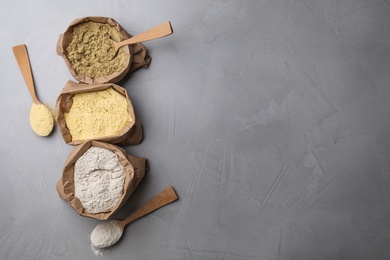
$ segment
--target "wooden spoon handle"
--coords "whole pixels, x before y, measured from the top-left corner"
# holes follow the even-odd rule
[[[126,219],[119,222],[119,224],[123,227],[129,223],[153,211],[174,201],[178,199],[177,195],[174,190],[171,186],[166,189],[154,197],[139,208],[127,218]]]
[[[12,47],[13,52],[16,59],[19,67],[32,98],[34,103],[39,104],[41,104],[40,103],[36,96],[35,90],[32,73],[28,54],[26,46],[23,44],[16,46]]]
[[[167,36],[173,33],[173,30],[171,25],[169,21],[166,22],[160,25],[142,33],[121,42],[113,42],[115,49],[116,50],[125,45],[127,45],[142,42],[151,40]]]

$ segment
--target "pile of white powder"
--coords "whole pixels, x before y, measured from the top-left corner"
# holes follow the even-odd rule
[[[91,213],[96,213],[107,212],[114,208],[118,203],[123,193],[123,188],[125,176],[125,172],[116,154],[109,150],[97,147],[90,147],[76,162],[74,166],[74,179],[75,195],[80,201],[85,211]]]
[[[118,221],[112,220],[111,221],[107,221],[102,223],[95,227],[96,228],[92,231],[90,239],[93,245],[98,248],[104,248],[112,245],[117,242],[120,238],[122,234],[122,229],[118,226]]]

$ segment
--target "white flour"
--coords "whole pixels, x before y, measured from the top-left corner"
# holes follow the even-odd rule
[[[104,248],[112,245],[119,240],[122,234],[122,230],[121,229],[118,225],[118,221],[113,220],[111,221],[107,221],[95,227],[91,234],[91,241],[94,246],[98,248]]]
[[[95,247],[91,242],[91,249],[95,256],[103,256],[103,252],[102,249]]]
[[[123,193],[123,189],[125,174],[124,170],[116,154],[113,152],[106,149],[95,147],[90,147],[76,162],[74,168],[74,179],[75,195],[81,202],[86,212],[93,213],[99,213],[109,211],[117,205]]]

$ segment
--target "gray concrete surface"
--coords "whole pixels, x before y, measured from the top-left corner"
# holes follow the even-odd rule
[[[52,1],[46,0],[28,1],[2,1],[0,12],[1,119],[0,130],[0,259],[211,259],[215,260],[246,259],[272,260],[281,259],[390,259],[390,139],[389,135],[390,119],[390,0],[283,0],[143,1]],[[30,130],[28,116],[31,100],[10,47],[23,43],[28,47],[39,98],[52,107],[66,81],[72,78],[63,61],[55,52],[56,39],[74,19],[92,15],[113,17],[130,33],[136,34],[167,20],[171,20],[175,33],[167,38],[145,43],[153,58],[150,67],[133,73],[118,84],[129,90],[137,114],[143,122],[145,138],[141,145],[125,147],[130,154],[147,157],[152,169],[125,207],[115,216],[120,219],[170,184],[177,190],[180,200],[128,226],[119,244],[99,253],[91,249],[89,235],[98,221],[80,216],[56,194],[55,185],[61,174],[62,167],[72,147],[64,143],[57,128],[49,138],[38,137]]]

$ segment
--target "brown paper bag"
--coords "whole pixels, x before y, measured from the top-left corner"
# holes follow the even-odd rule
[[[104,23],[116,28],[120,33],[122,41],[131,37],[120,24],[113,19],[107,17],[91,16],[77,19],[73,21],[64,33],[59,36],[56,48],[57,54],[61,56],[64,60],[73,77],[79,82],[91,84],[96,83],[116,83],[124,77],[127,73],[142,67],[147,67],[152,59],[148,54],[146,49],[143,44],[139,43],[122,47],[127,61],[125,67],[121,71],[113,73],[104,77],[98,77],[94,78],[84,75],[78,75],[76,71],[72,68],[72,64],[68,61],[66,49],[72,41],[73,33],[73,27],[74,27],[82,23],[91,21],[94,22]]]
[[[125,203],[136,188],[144,176],[149,170],[148,164],[146,158],[140,158],[128,155],[124,149],[114,145],[96,141],[89,141],[77,146],[72,150],[67,159],[63,168],[62,176],[56,185],[57,191],[60,197],[76,210],[80,215],[101,220],[105,220],[120,209]],[[90,213],[85,211],[79,199],[75,198],[74,179],[74,165],[78,158],[84,154],[91,146],[103,148],[110,150],[116,154],[125,171],[125,178],[122,197],[116,206],[110,212],[96,213]]]
[[[108,136],[92,139],[95,140],[114,144],[123,145],[139,144],[142,139],[142,128],[141,121],[135,116],[132,104],[126,90],[118,85],[112,83],[87,85],[88,84],[78,84],[72,81],[68,81],[61,92],[59,97],[57,98],[56,105],[57,123],[63,138],[66,143],[72,145],[76,145],[84,142],[87,140],[73,140],[64,118],[64,113],[69,112],[73,102],[72,96],[76,94],[92,91],[97,91],[107,89],[111,87],[126,97],[128,105],[128,111],[130,112],[130,116],[135,119],[126,126],[115,136]]]

